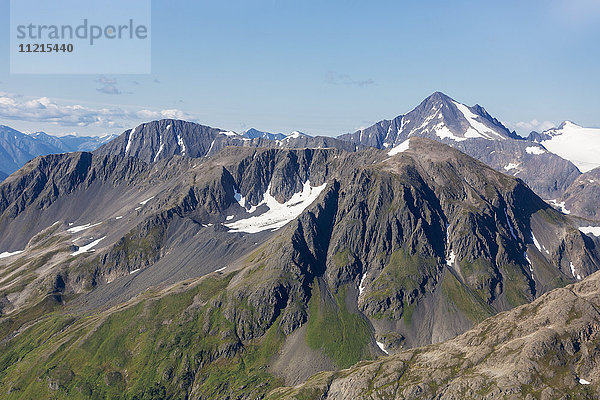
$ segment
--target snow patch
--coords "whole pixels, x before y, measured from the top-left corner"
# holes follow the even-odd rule
[[[580,378],[579,381],[579,383],[583,385],[588,385],[592,383],[582,378]]]
[[[215,272],[220,272],[224,271],[227,267],[227,266],[220,268],[214,271]]]
[[[530,146],[525,149],[528,154],[539,155],[544,154],[546,151],[540,147],[532,146]]]
[[[159,149],[155,156],[153,160],[153,162],[155,162],[157,161],[159,156],[163,150],[164,148],[164,144],[162,138],[162,136],[159,136]],[[170,127],[170,124],[167,128],[167,131]]]
[[[566,209],[565,203],[564,201],[559,203],[558,203],[556,199],[552,200],[549,200],[549,203],[554,206],[554,207],[559,209],[562,213],[567,214],[567,215],[571,213],[570,210]]]
[[[6,258],[20,254],[24,252],[24,250],[18,250],[20,251],[10,252],[4,252],[0,253],[0,259]]]
[[[580,171],[584,173],[600,166],[600,157],[597,156],[600,154],[600,129],[596,128],[584,128],[566,120],[559,128],[551,129],[543,133],[550,135],[551,138],[540,142],[546,149],[570,161],[577,166]]]
[[[215,141],[214,139],[211,143],[211,144],[208,151],[206,153],[205,157],[208,157],[210,152],[212,149],[214,145]]]
[[[548,250],[544,247],[546,246],[541,245],[533,233],[532,231],[531,234],[532,240],[537,249],[541,252],[544,251],[548,254],[550,254]]]
[[[508,171],[516,168],[521,164],[519,163],[509,163],[509,164],[503,167],[506,171]]]
[[[245,197],[242,196],[240,192],[239,193],[235,187],[234,189],[234,197],[235,199],[242,208],[245,208],[246,206],[246,201]]]
[[[129,272],[130,275],[136,273],[140,271],[139,267],[138,269],[133,270]]]
[[[442,139],[448,138],[449,139],[456,141],[463,141],[468,139],[466,138],[460,137],[455,135],[445,124],[441,123],[437,124],[439,125],[434,126],[433,130],[436,135]]]
[[[99,244],[99,242],[103,240],[105,237],[95,240],[88,244],[84,246],[78,247],[78,250],[70,254],[74,256],[88,252],[91,252],[96,251],[92,248]]]
[[[239,134],[235,132],[231,131],[223,131],[219,133],[227,136],[231,136],[235,137],[240,135]]]
[[[115,220],[119,220],[123,218],[123,216],[119,216],[115,217]]]
[[[574,276],[577,280],[581,280],[581,276],[575,272],[575,267],[571,261],[570,263],[570,267],[573,278]]]
[[[186,154],[186,147],[182,137],[181,137],[179,133],[177,133],[177,138],[178,144],[181,150],[181,154],[184,155]]]
[[[534,279],[534,275],[533,272],[534,272],[532,264],[530,258],[529,259],[528,254],[526,250],[524,253],[524,257],[526,260],[528,264],[530,272],[531,272],[531,278]]]
[[[506,209],[504,209],[504,211],[506,218],[508,226],[509,226],[510,232],[512,236],[515,240],[518,240],[516,234],[515,235],[514,229],[511,223]]]
[[[397,146],[391,149],[388,153],[389,156],[393,156],[404,151],[409,150],[410,146],[410,139],[408,139],[403,142]]]
[[[363,273],[363,274],[360,281],[358,289],[359,289],[359,296],[363,293],[365,289],[364,284],[365,279],[366,277],[366,273]]]
[[[87,224],[79,226],[76,226],[67,230],[67,232],[71,233],[75,233],[83,231],[99,225],[103,223],[101,222],[94,224]]]
[[[305,208],[315,201],[320,194],[326,187],[326,182],[317,187],[311,187],[309,179],[304,183],[302,192],[295,193],[288,201],[282,204],[270,195],[271,183],[263,195],[263,201],[258,205],[265,204],[269,210],[261,214],[224,225],[230,228],[229,232],[236,232],[255,233],[267,230],[277,230],[296,218],[303,212]]]
[[[600,227],[590,226],[586,226],[588,227],[580,227],[579,229],[582,233],[590,235],[590,234],[595,236],[600,237]]]
[[[301,132],[297,131],[295,131],[288,135],[287,135],[286,139],[293,138],[298,138],[302,136],[307,136]],[[362,135],[362,130],[361,133]]]
[[[376,341],[377,346],[386,354],[390,354],[389,353],[385,348],[384,344],[378,341]]]
[[[141,205],[146,205],[150,200],[154,199],[155,196],[153,196],[139,203]]]
[[[452,250],[450,254],[446,260],[446,264],[451,267],[454,265],[455,261],[455,254],[453,250]]]
[[[505,137],[497,132],[488,127],[477,119],[482,117],[475,114],[466,106],[457,102],[453,102],[456,106],[470,125],[470,128],[465,132],[464,137],[469,138],[477,138],[482,137],[486,139],[494,140],[501,139],[505,139]]]
[[[137,127],[136,127],[132,129],[128,137],[128,142],[126,146],[125,153],[127,154],[129,151],[131,147],[132,143],[133,136]]]
[[[234,215],[228,215],[230,216],[226,216],[226,220],[228,221],[233,219],[234,217]]]

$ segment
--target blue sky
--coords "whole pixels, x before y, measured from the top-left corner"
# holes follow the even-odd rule
[[[118,133],[145,120],[163,117],[179,117],[222,128],[240,131],[250,127],[283,133],[299,130],[310,134],[339,135],[407,112],[437,89],[468,105],[481,104],[495,117],[522,133],[570,120],[584,126],[600,126],[600,0],[482,1],[266,1],[152,1],[152,73],[148,75],[11,75],[9,65],[9,0],[0,0],[0,51],[5,55],[0,62],[0,123],[23,130],[86,134]]]

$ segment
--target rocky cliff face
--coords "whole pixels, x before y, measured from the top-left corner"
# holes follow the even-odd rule
[[[0,185],[2,247],[0,294],[3,315],[4,376],[0,390],[30,392],[36,390],[66,397],[79,391],[140,394],[142,381],[160,382],[166,394],[206,398],[224,397],[257,398],[281,383],[296,384],[323,370],[349,367],[360,361],[457,336],[489,316],[536,299],[552,289],[584,278],[600,268],[599,241],[580,232],[576,222],[547,205],[519,180],[496,171],[457,150],[428,139],[414,138],[394,154],[375,149],[351,153],[336,149],[296,149],[227,147],[213,157],[191,158],[177,155],[148,163],[133,157],[116,157],[85,153],[37,158]],[[30,326],[33,315],[49,308],[58,312],[57,329],[49,319],[35,317],[36,332],[61,332],[31,355],[44,359],[36,367],[13,363],[28,346],[18,333]],[[102,363],[89,353],[96,342],[113,348]],[[214,368],[225,368],[231,380],[215,380]],[[57,339],[71,343],[81,339],[81,345],[61,347]],[[94,389],[99,379],[106,380],[108,389]],[[58,360],[49,356],[57,346],[61,348]],[[75,367],[77,359],[84,359],[87,367]],[[91,321],[70,315],[95,315]],[[153,353],[151,362],[141,361]]]
[[[600,168],[596,168],[579,176],[567,189],[564,193],[562,197],[554,202],[562,205],[567,210],[574,215],[579,216],[597,222],[591,225],[597,225],[600,220],[600,209],[597,204],[600,204]]]
[[[298,133],[285,136],[250,130],[241,134],[216,128],[209,127],[186,121],[166,119],[147,123],[125,132],[117,138],[98,149],[95,153],[101,155],[115,155],[135,157],[149,163],[168,158],[174,155],[180,155],[197,158],[211,156],[228,146],[257,148],[261,147],[280,148],[336,148],[354,152],[358,147],[345,141],[329,137],[314,137]]]

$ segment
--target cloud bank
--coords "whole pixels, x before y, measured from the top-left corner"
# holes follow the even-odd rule
[[[374,80],[370,78],[363,80],[354,80],[351,76],[333,71],[328,71],[326,74],[325,79],[328,84],[336,85],[340,84],[347,85],[351,85],[355,86],[362,87],[375,84]]]
[[[119,128],[128,127],[136,123],[149,120],[165,118],[182,119],[196,121],[194,116],[178,109],[151,110],[145,109],[129,110],[119,107],[97,108],[76,104],[62,104],[47,97],[27,99],[23,96],[0,92],[0,118],[23,121],[47,123],[65,127],[87,127],[92,126],[106,128]]]

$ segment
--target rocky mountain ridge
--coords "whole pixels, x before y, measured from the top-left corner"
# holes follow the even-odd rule
[[[596,273],[581,282],[551,291],[530,304],[521,306],[488,319],[462,335],[447,342],[418,349],[410,350],[369,362],[364,362],[345,370],[316,375],[303,385],[292,388],[275,389],[267,398],[272,399],[299,399],[305,396],[324,399],[377,399],[392,398],[415,399],[442,398],[446,399],[539,398],[543,399],[564,398],[592,399],[600,396],[599,386],[600,372],[597,365],[600,324],[600,275]]]
[[[228,147],[212,157],[191,158],[177,155],[151,163],[135,158],[85,153],[40,157],[0,184],[1,232],[17,232],[16,227],[28,227],[17,236],[1,235],[3,256],[0,260],[4,367],[0,376],[0,390],[18,397],[41,393],[67,397],[80,393],[138,393],[145,378],[161,384],[166,393],[205,398],[228,396],[261,397],[278,384],[299,384],[316,372],[350,366],[359,361],[454,337],[489,316],[536,299],[549,290],[586,277],[599,268],[598,240],[582,233],[571,218],[552,209],[519,180],[497,172],[458,151],[426,138],[411,138],[405,149],[393,155],[373,148],[354,153],[336,149],[296,149]],[[90,354],[88,338],[107,344],[121,335],[129,339],[115,343],[113,351]],[[47,344],[31,350],[23,339],[39,340],[31,328],[52,335]],[[173,358],[156,356],[140,370],[136,369],[147,348],[159,353],[175,351]],[[106,369],[94,357],[113,357],[121,354],[128,355]],[[209,373],[218,367],[229,371],[230,379],[224,381]],[[62,347],[55,359],[52,350],[63,340],[80,345]],[[88,354],[85,368],[74,367],[81,352]],[[132,321],[128,308],[136,311],[135,323],[119,324],[120,317]],[[138,310],[155,305],[164,311],[146,314]],[[103,316],[91,319],[62,320],[63,316]],[[54,310],[49,314],[36,314],[40,308]],[[150,329],[157,342],[142,334]],[[28,356],[42,361],[31,367]],[[122,348],[136,342],[143,347]],[[48,326],[56,322],[60,333]]]

